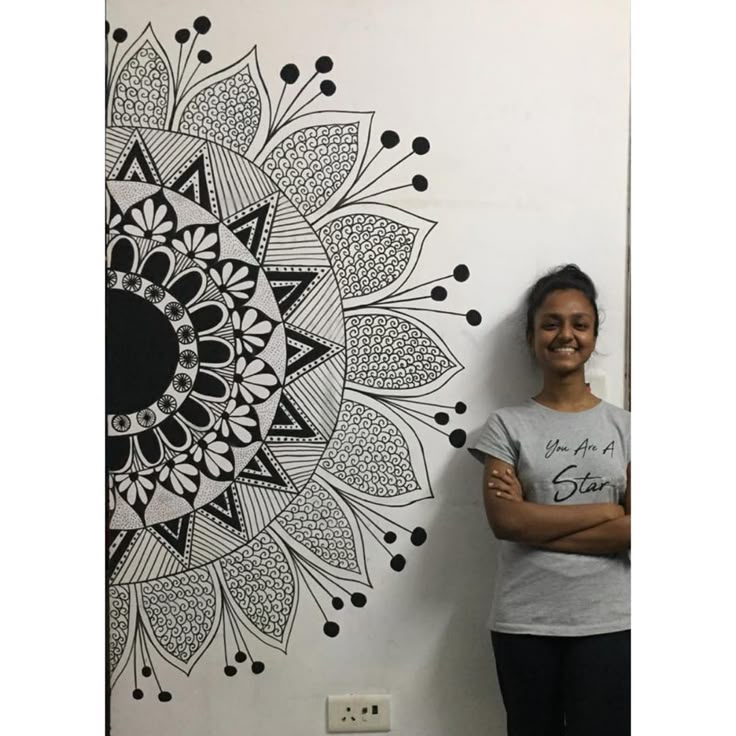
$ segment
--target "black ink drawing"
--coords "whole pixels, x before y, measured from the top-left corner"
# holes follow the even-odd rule
[[[427,536],[423,528],[408,529],[391,520],[392,508],[432,497],[418,427],[441,431],[456,448],[466,442],[463,429],[444,429],[465,405],[440,406],[426,399],[462,368],[440,336],[419,318],[430,312],[456,313],[421,306],[422,300],[444,301],[448,290],[438,282],[467,280],[469,268],[459,264],[452,274],[404,289],[434,223],[378,200],[383,194],[407,186],[423,192],[429,184],[420,174],[399,187],[376,189],[384,175],[411,157],[426,155],[430,142],[417,136],[408,153],[377,176],[367,173],[401,141],[394,131],[384,131],[370,160],[372,112],[304,110],[336,90],[331,80],[314,81],[332,70],[332,59],[320,56],[311,77],[295,94],[287,94],[301,76],[294,63],[283,66],[279,99],[273,110],[254,49],[231,66],[203,77],[213,55],[200,47],[211,22],[203,16],[174,35],[179,51],[170,57],[149,25],[130,45],[124,29],[108,30],[107,105],[107,451],[109,514],[109,659],[111,687],[122,678],[137,700],[153,689],[161,701],[169,701],[164,661],[188,674],[216,638],[227,677],[245,662],[256,675],[265,669],[264,645],[285,652],[299,605],[315,605],[322,615],[324,635],[336,636],[345,599],[360,609],[371,586],[364,550],[364,535],[374,537],[394,571],[402,571],[407,561],[390,547],[398,540],[420,546]],[[461,317],[476,326],[482,317],[472,309]]]

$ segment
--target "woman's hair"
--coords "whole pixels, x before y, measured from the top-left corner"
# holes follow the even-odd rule
[[[527,315],[526,326],[526,335],[528,340],[532,336],[534,329],[534,318],[537,311],[541,306],[547,296],[553,291],[574,289],[580,291],[590,302],[594,311],[594,335],[598,337],[599,319],[598,307],[596,303],[597,297],[597,291],[592,279],[575,264],[568,264],[555,269],[539,279],[530,289],[526,298]]]

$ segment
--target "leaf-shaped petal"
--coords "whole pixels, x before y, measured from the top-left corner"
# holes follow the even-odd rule
[[[271,527],[291,547],[299,554],[330,574],[338,577],[368,584],[362,536],[354,514],[342,498],[327,486],[312,479],[299,495],[281,513]]]
[[[264,145],[270,118],[270,105],[268,95],[261,76],[254,47],[247,55],[230,66],[207,77],[196,84],[182,99],[174,118],[173,129],[212,141],[248,158],[254,158],[247,155],[249,150],[256,152]]]
[[[386,310],[372,309],[354,313],[346,318],[347,360],[346,378],[348,386],[379,391],[386,395],[422,395],[433,392],[463,368],[439,336],[427,326],[412,317],[394,314]]]
[[[296,574],[291,559],[280,541],[264,531],[253,539],[244,547],[223,557],[219,563],[225,587],[234,603],[234,610],[239,620],[255,635],[267,644],[285,652],[296,608],[298,594]]]
[[[141,583],[139,588],[142,620],[161,655],[174,666],[188,674],[212,640],[220,617],[221,607],[220,589],[207,568],[200,568],[170,576]]]
[[[317,223],[318,235],[331,261],[346,307],[354,306],[368,301],[375,302],[395,292],[411,274],[418,260],[424,240],[436,223],[388,205],[366,203],[342,207]]]
[[[341,198],[348,193],[354,183],[365,156],[373,113],[341,112],[331,111],[300,116],[289,123],[277,134],[255,161],[309,222],[314,222],[334,208]]]
[[[112,126],[130,126],[165,129],[171,117],[173,102],[173,75],[168,58],[149,24],[138,39],[132,44],[118,66],[111,86],[112,92],[109,104],[109,119]]]
[[[422,447],[413,429],[396,413],[369,397],[350,391],[346,391],[335,429],[315,474],[341,492],[383,505],[403,506],[432,496]]]
[[[114,585],[109,588],[108,599],[109,611],[108,615],[109,635],[109,668],[111,675],[111,685],[115,682],[125,668],[133,646],[134,636],[135,597],[130,595],[130,588],[125,585]]]

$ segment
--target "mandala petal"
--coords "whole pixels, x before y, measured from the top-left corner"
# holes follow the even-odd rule
[[[112,126],[130,126],[165,129],[171,117],[173,102],[173,76],[168,58],[149,24],[138,39],[133,43],[121,61],[111,84],[112,93],[109,104],[109,121]]]
[[[203,293],[206,285],[206,278],[203,272],[196,268],[191,268],[177,275],[168,286],[169,291],[185,306],[189,306],[195,302]]]
[[[219,375],[203,369],[199,373],[194,383],[193,392],[199,397],[207,401],[221,402],[226,400],[229,396],[230,391],[230,387]]]
[[[372,113],[336,112],[321,112],[299,116],[277,133],[256,161],[300,212],[312,223],[328,213],[352,187],[364,158],[370,132]]]
[[[329,487],[313,479],[271,525],[271,529],[280,536],[287,546],[331,575],[370,585],[367,575],[363,540],[355,515],[343,499]]]
[[[183,97],[173,121],[173,129],[215,142],[248,158],[248,150],[258,151],[263,145],[267,136],[270,113],[269,98],[258,65],[255,46],[247,55],[230,66],[211,75],[200,81]]]
[[[237,617],[250,631],[264,642],[285,652],[297,604],[298,594],[297,579],[292,560],[280,541],[264,531],[250,541],[248,545],[222,558],[219,563],[224,586],[233,602],[233,609]]]
[[[210,644],[220,618],[221,604],[220,589],[207,568],[199,568],[156,580],[141,583],[139,587],[141,618],[160,654],[170,663],[188,674],[198,659]]]
[[[211,336],[200,339],[198,351],[201,365],[220,368],[225,367],[231,363],[234,358],[234,351],[231,345],[223,339],[217,337]]]
[[[424,240],[436,223],[419,217],[400,209],[380,204],[363,204],[342,207],[316,224],[317,231],[331,261],[346,306],[355,306],[361,303],[378,301],[395,292],[411,274],[418,260]]]
[[[125,668],[133,647],[135,612],[135,596],[131,596],[129,587],[124,585],[111,585],[108,590],[108,611],[109,633],[108,647],[109,665],[112,686]]]
[[[137,244],[129,238],[124,236],[119,236],[110,243],[107,249],[107,264],[109,268],[120,271],[129,272],[137,270],[139,257]]]
[[[193,323],[199,335],[208,334],[214,332],[224,324],[228,316],[226,309],[219,302],[209,301],[198,304],[190,310],[192,323]]]
[[[141,275],[151,281],[160,285],[164,285],[170,277],[174,269],[174,263],[172,255],[166,248],[157,248],[152,251],[143,259],[140,271]]]
[[[346,385],[357,388],[368,388],[386,395],[423,395],[431,392],[443,385],[463,367],[452,354],[439,336],[427,326],[412,317],[393,314],[386,310],[373,309],[357,312],[345,319],[347,346]]]
[[[341,492],[383,505],[402,506],[432,496],[422,447],[414,431],[399,415],[367,396],[351,391],[346,391],[334,432],[316,471],[318,477]]]

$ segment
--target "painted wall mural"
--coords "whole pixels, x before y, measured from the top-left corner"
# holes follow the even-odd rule
[[[465,431],[455,426],[464,404],[439,405],[431,397],[463,368],[429,322],[434,312],[456,315],[473,327],[481,323],[479,312],[454,313],[441,308],[449,285],[465,282],[471,273],[464,263],[428,282],[407,286],[434,223],[388,203],[395,189],[427,190],[429,182],[418,173],[396,188],[381,183],[387,173],[429,152],[429,140],[416,136],[407,147],[395,131],[372,132],[372,113],[313,109],[335,93],[330,57],[320,56],[307,76],[292,62],[282,67],[279,81],[267,86],[260,72],[255,47],[234,64],[209,74],[214,58],[204,45],[211,21],[202,15],[163,45],[150,25],[133,41],[124,29],[107,27],[106,152],[108,573],[109,685],[129,688],[133,698],[172,699],[165,672],[169,665],[189,674],[211,644],[220,647],[224,676],[234,676],[241,665],[260,675],[268,663],[254,658],[248,645],[256,639],[285,654],[292,625],[302,606],[318,607],[326,637],[338,636],[343,606],[363,607],[372,586],[364,546],[371,537],[393,571],[401,572],[407,561],[391,547],[401,537],[420,547],[427,537],[423,527],[406,528],[393,518],[395,509],[433,497],[422,445],[423,432],[441,432],[456,449],[465,444]]]

